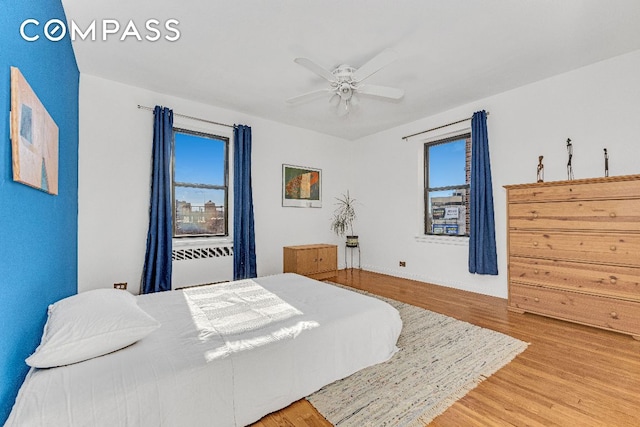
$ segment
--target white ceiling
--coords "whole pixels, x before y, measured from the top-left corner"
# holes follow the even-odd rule
[[[117,19],[123,27],[132,19],[143,37],[152,34],[145,30],[145,21],[152,18],[163,21],[173,18],[179,21],[180,38],[176,42],[136,40],[132,36],[120,42],[121,33],[101,42],[102,30],[97,30],[98,41],[76,40],[73,45],[81,72],[143,88],[230,109],[348,139],[354,139],[438,113],[473,101],[640,48],[640,1],[636,0],[367,0],[239,0],[182,0],[62,0],[68,21],[72,20],[82,29],[96,19],[99,28],[104,19]],[[406,96],[398,103],[362,97],[358,109],[345,117],[340,117],[329,107],[328,96],[291,106],[284,101],[288,98],[327,86],[326,81],[292,61],[297,57],[308,57],[328,69],[344,63],[358,68],[386,47],[397,51],[398,59],[368,79],[368,83],[403,88]]]

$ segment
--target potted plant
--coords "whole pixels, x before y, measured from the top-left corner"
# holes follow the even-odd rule
[[[349,232],[352,234],[346,236],[347,239],[346,244],[347,247],[358,247],[358,236],[353,233],[353,223],[356,218],[356,213],[354,205],[355,199],[351,198],[347,190],[347,194],[343,194],[341,198],[336,198],[337,202],[336,201],[337,208],[335,209],[331,223],[331,229],[339,236],[343,236]]]

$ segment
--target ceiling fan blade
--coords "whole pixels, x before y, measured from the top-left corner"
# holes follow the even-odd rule
[[[397,54],[394,50],[387,48],[374,57],[359,68],[353,73],[353,79],[357,82],[362,81],[375,73],[384,67],[397,59]]]
[[[326,88],[324,89],[320,89],[316,90],[306,93],[287,99],[286,102],[290,104],[298,103],[303,101],[310,100],[317,98],[322,94],[324,94],[330,91],[330,89]]]
[[[329,71],[317,64],[313,61],[307,58],[295,58],[294,61],[295,62],[327,80],[330,82],[335,82],[336,80],[335,76]]]
[[[401,99],[404,95],[404,90],[385,86],[366,84],[362,84],[364,85],[358,86],[357,93],[361,94],[368,95],[397,100]]]

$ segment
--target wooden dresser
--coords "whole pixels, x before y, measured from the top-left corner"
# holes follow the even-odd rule
[[[640,340],[640,175],[614,177],[507,186],[509,290],[508,308],[513,311],[534,313],[624,333]]]
[[[326,244],[310,244],[312,245],[289,246],[283,248],[283,271],[296,273],[320,280],[331,278],[337,276],[337,246]]]

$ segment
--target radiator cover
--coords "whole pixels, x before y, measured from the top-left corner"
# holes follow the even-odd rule
[[[177,248],[172,250],[172,289],[177,289],[190,286],[228,281],[233,279],[233,245],[216,245],[214,246],[208,246]]]

